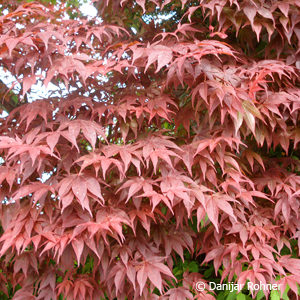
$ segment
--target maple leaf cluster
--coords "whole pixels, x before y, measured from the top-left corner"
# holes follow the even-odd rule
[[[282,294],[288,287],[292,296],[297,295],[300,282],[300,128],[300,5],[298,0],[247,1],[229,0],[171,1],[151,0],[93,1],[99,17],[90,19],[78,16],[66,18],[71,8],[63,3],[49,4],[13,1],[0,6],[7,11],[0,16],[0,62],[2,69],[10,73],[21,88],[17,90],[18,106],[0,120],[0,292],[10,299],[176,299],[215,299],[208,289],[200,292],[195,289],[195,282],[208,283],[203,273],[186,270],[178,277],[174,271],[177,263],[191,257],[201,266],[214,265],[216,276],[222,270],[221,281],[234,281],[243,286],[247,281],[280,284]],[[33,95],[35,83],[58,88],[43,99],[28,100],[27,95]],[[4,108],[8,100],[2,95]]]

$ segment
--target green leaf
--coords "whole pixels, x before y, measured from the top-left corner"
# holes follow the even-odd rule
[[[236,299],[239,300],[246,300],[246,296],[244,294],[240,293],[238,294]]]
[[[166,207],[162,207],[161,210],[161,211],[165,216],[167,212],[167,208]]]
[[[226,299],[227,300],[233,300],[237,299],[237,296],[236,291],[231,291],[228,295]]]
[[[12,101],[13,99],[14,104],[16,104],[17,106],[18,102],[18,96],[14,94],[14,95],[11,96]]]
[[[280,300],[280,295],[278,291],[276,290],[272,290],[270,294],[270,299],[273,300]]]
[[[209,269],[207,269],[204,273],[204,278],[210,278],[212,275],[214,271],[214,268],[212,264]]]
[[[198,273],[199,270],[198,265],[195,261],[193,261],[189,263],[188,268],[189,271],[192,272]]]
[[[173,273],[175,277],[180,277],[182,275],[183,271],[181,268],[177,267],[176,266],[173,270]]]
[[[290,300],[288,296],[288,293],[290,289],[291,288],[287,285],[285,290],[282,296],[282,299],[285,300]]]
[[[255,299],[258,300],[260,300],[265,296],[262,290],[260,290],[257,295]]]

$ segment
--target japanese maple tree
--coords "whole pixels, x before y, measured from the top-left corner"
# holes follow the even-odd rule
[[[293,300],[297,297],[300,280],[300,79],[300,0],[94,0],[97,16],[92,18],[84,17],[73,1],[52,1],[28,2],[12,0],[1,1],[0,32],[0,71],[14,78],[13,86],[0,85],[1,103],[0,140],[0,296],[6,299],[216,299],[208,287],[208,281],[235,282],[243,286],[248,282],[280,283],[282,296],[285,290]],[[36,90],[49,87],[47,96],[40,98]],[[196,282],[204,282],[205,291],[197,291]],[[258,291],[249,291],[254,298]]]

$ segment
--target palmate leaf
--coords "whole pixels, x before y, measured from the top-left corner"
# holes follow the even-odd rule
[[[280,283],[294,300],[298,292],[299,279],[300,213],[299,113],[300,105],[299,74],[300,6],[297,0],[257,1],[115,0],[96,1],[90,3],[97,12],[97,17],[85,17],[74,1],[61,2],[57,1],[45,2],[4,1],[1,5],[0,28],[0,63],[6,78],[0,88],[1,108],[5,113],[0,116],[0,294],[15,299],[217,299],[229,293],[208,291],[208,281]],[[205,291],[196,291],[196,282],[204,283]],[[250,290],[249,295],[239,293],[235,298],[252,297]],[[265,292],[263,296],[275,298],[278,294]]]

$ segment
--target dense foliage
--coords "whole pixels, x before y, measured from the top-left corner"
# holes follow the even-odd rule
[[[243,286],[247,281],[281,284],[281,296],[296,299],[300,282],[300,164],[299,160],[300,122],[300,0],[164,0],[105,0],[93,1],[99,15],[94,18],[83,17],[75,2],[53,1],[27,2],[1,1],[0,34],[0,67],[15,80],[10,90],[1,83],[0,172],[0,290],[2,299],[212,299],[263,297],[263,292],[243,290],[243,294],[209,291],[207,281],[235,282]],[[52,87],[46,98],[38,99],[38,87]],[[195,282],[205,282],[207,289],[201,292],[196,289]],[[279,299],[279,294],[271,293],[273,299]]]

